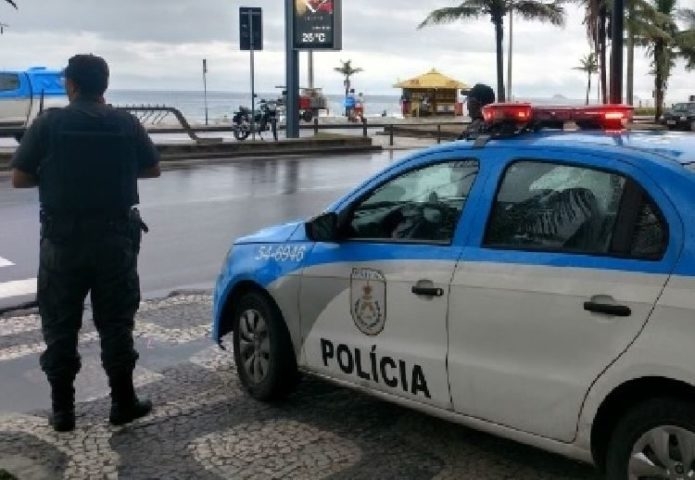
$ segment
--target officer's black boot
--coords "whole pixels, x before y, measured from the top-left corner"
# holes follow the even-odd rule
[[[52,412],[49,418],[49,423],[56,432],[66,432],[74,430],[75,425],[74,390],[72,381],[56,380],[49,381],[51,388]]]
[[[135,394],[131,373],[114,375],[109,378],[111,390],[112,403],[109,420],[112,425],[122,425],[147,415],[152,411],[152,402],[146,399],[140,401]]]

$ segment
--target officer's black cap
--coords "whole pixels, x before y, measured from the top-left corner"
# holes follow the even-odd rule
[[[64,76],[74,82],[78,88],[81,94],[98,96],[103,95],[108,86],[109,76],[109,68],[107,62],[101,57],[91,54],[79,54],[69,58],[68,65],[64,70]]]
[[[493,89],[489,86],[484,84],[479,83],[474,85],[471,89],[466,91],[462,91],[462,94],[466,95],[470,98],[474,98],[484,105],[490,104],[495,102],[495,94]]]

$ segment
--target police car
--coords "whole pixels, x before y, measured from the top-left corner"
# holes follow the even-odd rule
[[[447,419],[597,465],[612,479],[695,478],[695,138],[686,133],[628,131],[621,128],[633,115],[630,107],[535,108],[528,104],[494,104],[485,108],[486,130],[472,138],[420,151],[385,169],[309,221],[272,227],[236,241],[229,251],[214,291],[213,337],[219,344],[230,334],[239,377],[246,390],[257,399],[270,400],[291,392],[301,370]]]

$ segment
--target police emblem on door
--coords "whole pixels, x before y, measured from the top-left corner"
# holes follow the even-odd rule
[[[357,328],[366,335],[377,335],[383,330],[386,318],[386,283],[385,278],[381,272],[372,269],[364,268],[354,268],[351,274],[350,289],[350,296],[351,314]]]

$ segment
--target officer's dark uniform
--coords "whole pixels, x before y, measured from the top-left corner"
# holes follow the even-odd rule
[[[133,344],[134,317],[139,305],[140,293],[137,263],[143,224],[137,211],[131,208],[139,202],[137,186],[138,172],[158,164],[158,154],[145,130],[134,116],[91,99],[78,98],[65,108],[46,110],[29,128],[12,161],[12,167],[36,176],[39,182],[41,222],[40,264],[38,278],[38,300],[46,349],[39,361],[53,389],[53,396],[74,396],[72,384],[81,366],[77,345],[86,294],[90,292],[94,322],[100,336],[102,363],[114,390],[114,384],[132,382],[132,373],[138,356]]]

